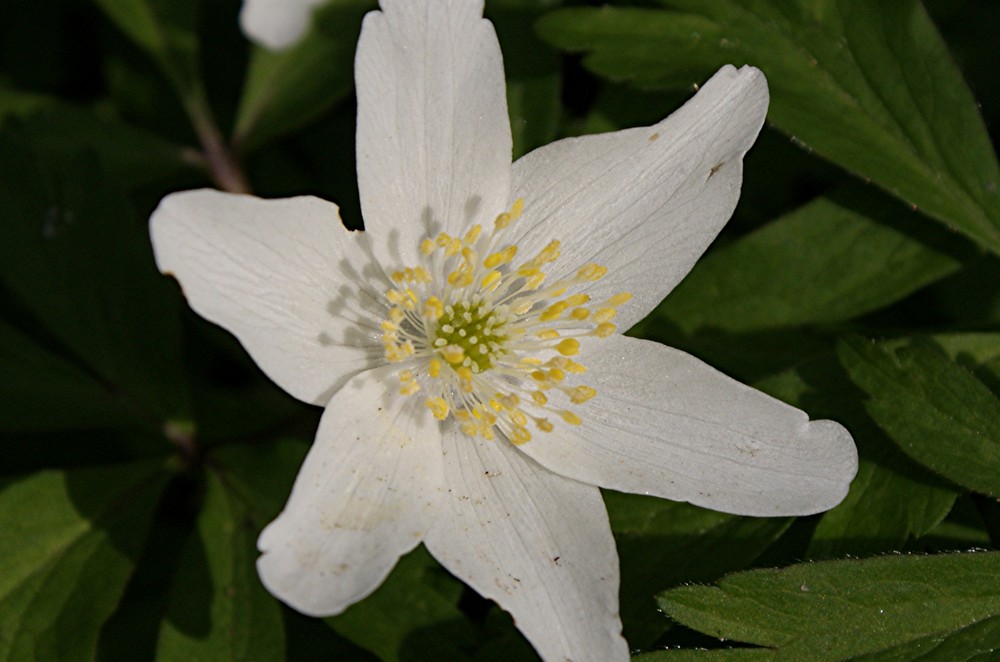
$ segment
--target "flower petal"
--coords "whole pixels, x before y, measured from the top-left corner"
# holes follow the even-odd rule
[[[508,197],[512,149],[501,52],[491,23],[481,18],[483,1],[455,0],[427,3],[404,0],[381,0],[382,11],[366,15],[356,55],[356,79],[358,100],[357,163],[360,195],[366,230],[373,234],[373,251],[388,269],[417,264],[419,241],[429,234],[444,231],[458,235],[471,223],[490,221],[503,210]]]
[[[245,35],[253,41],[271,50],[280,50],[293,44],[302,36],[309,24],[312,9],[326,0],[244,0],[240,16],[240,25]]]
[[[191,307],[200,315],[232,332],[269,377],[298,399],[323,405],[352,375],[382,362],[384,351],[379,340],[378,324],[385,315],[385,306],[369,285],[373,274],[383,277],[369,257],[364,233],[347,231],[340,221],[336,205],[311,197],[268,200],[207,190],[171,194],[162,200],[150,219],[150,230],[158,268],[179,280]]]
[[[449,570],[482,595],[493,600],[513,615],[516,625],[545,660],[628,660],[628,650],[618,613],[618,558],[602,498],[597,488],[557,476],[521,455],[505,441],[488,442],[467,437],[453,429],[445,435],[445,481],[449,488],[441,504],[441,513],[424,540],[430,552]]]
[[[549,282],[571,274],[585,263],[595,262],[609,268],[608,274],[589,290],[593,299],[601,300],[623,291],[630,291],[635,298],[620,310],[619,326],[626,329],[645,316],[684,277],[730,217],[739,197],[742,178],[742,157],[755,140],[764,120],[768,102],[766,79],[758,69],[725,67],[713,76],[688,103],[657,125],[598,135],[566,139],[538,149],[518,160],[513,167],[512,198],[524,198],[524,215],[520,223],[519,253],[532,255],[553,239],[561,240],[561,256],[549,272]]]
[[[355,377],[333,397],[323,416],[316,439],[298,475],[285,509],[262,533],[257,543],[262,555],[256,563],[262,581],[272,594],[304,614],[317,616],[334,615],[377,589],[401,555],[417,546],[436,515],[442,492],[443,475],[438,427],[418,398],[401,397],[394,392],[389,368],[381,368]]]
[[[588,369],[580,381],[596,389],[597,396],[573,409],[584,421],[577,427],[561,425],[549,434],[540,434],[519,449],[546,467],[565,476],[610,489],[654,495],[735,514],[761,516],[804,515],[827,510],[842,501],[857,470],[857,452],[850,434],[839,424],[826,420],[809,422],[806,413],[735,381],[687,354],[656,343],[616,335],[605,339],[585,341],[583,355]]]

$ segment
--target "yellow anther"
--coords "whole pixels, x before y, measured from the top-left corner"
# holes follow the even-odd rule
[[[582,424],[582,420],[579,416],[572,412],[568,410],[564,410],[559,412],[560,415],[564,421],[572,425],[578,425]]]
[[[538,266],[556,260],[559,256],[561,243],[557,240],[552,240],[531,262],[532,265]]]
[[[465,357],[464,349],[461,346],[452,344],[453,345],[446,345],[439,350],[444,359],[449,363],[453,365],[461,364]]]
[[[489,272],[483,279],[482,284],[482,289],[488,291],[492,291],[499,283],[503,275],[498,271],[494,270]]]
[[[432,413],[437,420],[442,420],[446,419],[449,413],[449,405],[444,399],[440,397],[432,398],[425,401],[425,405]]]
[[[463,422],[471,420],[471,416],[468,410],[464,409],[459,409],[454,412],[455,419]]]
[[[389,312],[389,320],[395,324],[399,324],[405,317],[405,313],[403,309],[398,307],[392,307]]]
[[[611,335],[616,329],[616,324],[610,323],[603,323],[598,325],[594,331],[595,335],[601,338],[605,338]]]
[[[409,357],[414,355],[415,349],[412,341],[408,340],[403,343],[400,347],[404,356]]]
[[[395,282],[399,283],[405,280],[405,276],[404,272],[396,271],[391,275],[391,279]]]
[[[475,437],[479,431],[479,425],[472,421],[466,421],[461,424],[460,428],[464,434],[471,437]]]
[[[498,412],[503,411],[504,408],[502,404],[495,399],[491,397],[488,401],[489,406],[495,411]]]
[[[546,382],[548,379],[546,372],[541,370],[537,370],[530,373],[530,376],[535,380],[539,382]]]
[[[398,290],[393,289],[386,292],[387,299],[393,304],[397,305],[405,303],[407,300],[406,295],[402,292]]]
[[[571,295],[564,300],[568,305],[573,307],[580,306],[589,302],[590,300],[590,296],[586,294],[581,293],[579,294]]]
[[[532,277],[528,279],[525,285],[527,290],[537,290],[544,282],[546,275],[544,272],[540,272]]]
[[[522,411],[518,409],[514,409],[509,413],[509,417],[512,423],[517,426],[524,428],[527,424],[527,417]]]
[[[564,338],[556,347],[557,351],[564,356],[572,356],[578,354],[580,350],[580,344],[578,340],[574,338]]]
[[[569,317],[575,320],[580,321],[587,319],[590,315],[590,311],[586,308],[579,307],[581,308],[576,308],[570,313]]]
[[[436,245],[442,248],[448,246],[452,242],[452,238],[447,233],[441,232],[435,239]]]
[[[425,238],[420,245],[420,252],[426,256],[428,256],[435,251],[436,246],[434,241],[429,238]]]
[[[542,431],[547,433],[552,431],[554,428],[553,424],[547,419],[537,419],[536,422],[537,427]]]
[[[567,360],[566,364],[563,369],[573,374],[582,374],[586,372],[586,367],[581,364],[571,360]]]
[[[429,272],[423,267],[417,266],[413,271],[412,278],[414,282],[425,284],[431,282],[431,276]]]
[[[539,320],[545,322],[554,320],[559,318],[568,307],[564,301],[559,301],[546,308],[539,316]]]
[[[516,199],[511,208],[511,215],[515,221],[517,219],[521,216],[524,206],[524,202],[522,198]]]
[[[547,405],[548,399],[546,395],[540,391],[534,391],[531,396],[535,403],[541,406]]]
[[[615,318],[618,312],[613,308],[601,308],[595,313],[594,318],[598,323],[602,323],[607,322]]]
[[[483,263],[485,267],[491,269],[503,264],[510,262],[515,256],[517,252],[517,245],[510,245],[503,249],[488,256]]]
[[[594,388],[586,386],[578,386],[573,389],[570,400],[575,404],[581,404],[596,396],[597,392]]]
[[[475,265],[478,260],[478,256],[475,250],[467,246],[462,248],[461,253],[463,258],[471,265]]]
[[[462,241],[466,246],[470,246],[476,243],[478,240],[482,231],[482,225],[476,224],[469,229]]]
[[[530,441],[531,439],[531,434],[525,427],[515,427],[511,429],[509,436],[510,441],[516,445],[521,445]]]
[[[581,280],[597,281],[607,273],[608,268],[594,263],[590,263],[580,268],[577,273],[577,278]]]
[[[608,305],[616,307],[621,305],[631,300],[632,298],[632,294],[628,292],[622,292],[608,299]]]
[[[428,365],[428,373],[431,378],[435,378],[439,377],[442,366],[441,361],[435,358],[431,359]]]
[[[548,371],[548,378],[552,381],[557,383],[562,382],[565,378],[565,374],[562,369],[557,368],[553,368]]]
[[[542,360],[536,357],[525,357],[520,360],[520,363],[527,365],[534,366],[539,366],[543,364]]]
[[[508,409],[512,409],[516,407],[520,404],[520,398],[515,394],[510,394],[506,395],[497,393],[497,399],[504,407]]]
[[[436,296],[431,296],[424,302],[424,316],[435,321],[441,318],[444,313],[444,306],[442,301]]]
[[[545,329],[534,334],[540,339],[545,340],[549,340],[561,337],[558,331],[554,329]]]
[[[536,276],[541,273],[540,269],[536,266],[522,266],[516,271],[517,275],[526,278]]]
[[[445,248],[445,254],[447,257],[451,257],[459,253],[462,248],[462,244],[460,240],[451,238]]]
[[[507,228],[513,220],[512,216],[509,213],[505,212],[497,216],[494,222],[496,230],[501,230]]]
[[[381,324],[381,330],[388,332],[393,332],[398,330],[398,326],[390,320],[384,320]]]

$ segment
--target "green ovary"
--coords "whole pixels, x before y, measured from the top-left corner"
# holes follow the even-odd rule
[[[493,367],[495,360],[507,353],[506,345],[509,338],[505,322],[497,317],[494,311],[482,305],[471,306],[461,302],[447,307],[439,320],[435,334],[437,339],[444,340],[446,344],[461,347],[468,362],[464,364],[477,374]]]

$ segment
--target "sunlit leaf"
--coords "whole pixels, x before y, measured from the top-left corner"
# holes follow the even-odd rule
[[[779,570],[757,570],[728,576],[713,586],[691,586],[672,589],[659,596],[659,604],[670,617],[713,637],[745,642],[776,649],[784,659],[837,660],[910,660],[925,654],[930,659],[964,660],[984,658],[1000,647],[1000,587],[995,580],[1000,568],[1000,552],[926,556],[916,555],[802,564]]]
[[[708,328],[739,332],[787,326],[847,320],[898,301],[923,286],[959,269],[960,263],[940,249],[905,233],[909,213],[857,189],[848,189],[830,197],[823,197],[704,257],[657,311],[687,332]]]
[[[585,64],[600,74],[645,85],[686,87],[704,80],[722,64],[754,64],[767,73],[772,99],[768,119],[799,142],[970,237],[994,252],[1000,252],[1000,169],[976,104],[940,37],[919,1],[815,0],[793,3],[776,0],[660,0],[665,9],[604,8],[563,10],[546,16],[538,25],[543,36],[561,47],[586,52]]]
[[[85,660],[94,658],[99,628],[116,607],[141,548],[167,475],[161,463],[141,463],[96,469],[49,471],[0,483],[0,556],[3,560],[3,571],[0,575],[0,661],[69,659]]]
[[[838,351],[842,363],[853,379],[871,398],[864,403],[871,415],[904,452],[917,461],[962,486],[994,496],[1000,496],[1000,400],[968,369],[956,363],[927,339],[916,339],[908,345],[894,350],[855,338],[842,341]]]

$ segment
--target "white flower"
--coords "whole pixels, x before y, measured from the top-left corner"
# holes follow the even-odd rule
[[[253,41],[271,50],[279,50],[290,46],[300,39],[308,27],[313,9],[327,0],[244,0],[239,19],[244,34]]]
[[[422,542],[447,569],[512,614],[518,627],[546,660],[620,660],[629,657],[618,614],[618,559],[598,486],[680,500],[732,513],[761,516],[810,514],[840,502],[856,469],[856,451],[848,431],[830,421],[809,422],[805,413],[736,382],[682,352],[619,334],[646,315],[682,278],[728,219],[739,197],[743,156],[762,127],[768,100],[765,78],[754,68],[722,68],[684,107],[655,126],[559,141],[512,163],[501,54],[491,24],[481,18],[482,3],[468,0],[382,0],[382,10],[366,16],[355,60],[358,100],[357,167],[366,232],[346,231],[333,204],[312,197],[266,200],[205,190],[169,195],[151,217],[151,231],[159,268],[178,277],[192,308],[231,331],[270,377],[294,396],[327,409],[284,511],[260,536],[259,574],[270,592],[305,614],[334,615],[375,590],[400,556]]]

